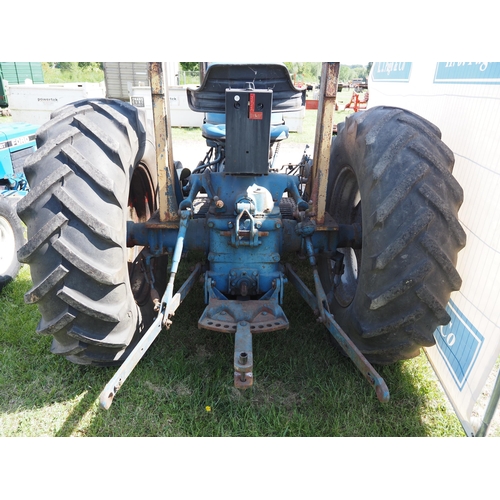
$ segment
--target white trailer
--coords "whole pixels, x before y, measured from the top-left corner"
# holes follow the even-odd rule
[[[483,408],[482,394],[488,381],[490,386],[497,373],[500,344],[500,62],[374,62],[369,79],[369,108],[380,105],[398,106],[416,112],[441,128],[443,142],[450,147],[455,156],[454,175],[464,189],[464,202],[459,213],[460,222],[467,235],[467,246],[459,253],[457,268],[463,280],[461,290],[452,294],[447,310],[452,319],[450,324],[435,330],[436,346],[425,350],[468,436],[484,435],[498,402],[500,381],[492,389],[489,407]]]

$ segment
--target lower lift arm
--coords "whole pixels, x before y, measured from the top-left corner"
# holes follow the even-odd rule
[[[318,313],[320,319],[343,350],[374,389],[380,402],[388,402],[390,397],[388,387],[383,379],[363,355],[334,319],[333,315],[329,311],[325,293],[318,274],[311,237],[304,237],[306,245],[308,257],[313,268],[316,297],[312,293],[294,271],[289,264],[287,264],[286,273],[289,280],[312,309]]]
[[[182,210],[178,236],[173,255],[169,282],[160,303],[159,313],[153,323],[120,367],[101,393],[99,398],[101,408],[105,409],[109,409],[113,401],[115,395],[159,334],[164,326],[168,328],[170,324],[170,318],[175,312],[194,285],[197,281],[202,272],[202,265],[198,263],[194,270],[176,294],[173,294],[173,289],[175,277],[182,253],[185,236],[189,219],[191,215],[191,210]]]

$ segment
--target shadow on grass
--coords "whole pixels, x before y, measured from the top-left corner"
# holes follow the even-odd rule
[[[84,394],[84,395],[76,405],[72,407],[62,426],[57,431],[54,435],[56,437],[67,437],[74,436],[81,428],[80,435],[87,435],[87,429],[82,427],[82,421],[84,417],[95,404],[96,396],[95,391],[91,391]]]
[[[331,347],[325,327],[317,323],[310,309],[290,284],[286,286],[284,309],[290,321],[290,330],[256,335],[254,339],[255,383],[253,388],[243,393],[233,388],[233,339],[231,335],[197,329],[197,320],[204,308],[202,286],[196,286],[177,312],[171,329],[162,333],[118,393],[109,411],[99,410],[96,399],[115,370],[74,365],[49,353],[50,338],[37,336],[34,332],[39,316],[37,310],[24,305],[22,296],[30,287],[29,279],[21,277],[1,293],[2,309],[1,321],[6,322],[6,332],[0,340],[2,363],[0,370],[0,409],[1,435],[108,436],[423,436],[462,435],[458,420],[447,412],[443,399],[426,370],[430,370],[424,356],[378,369],[392,393],[388,404],[379,403],[373,390],[350,361]]]

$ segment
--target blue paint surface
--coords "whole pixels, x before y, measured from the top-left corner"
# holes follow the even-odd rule
[[[449,83],[490,84],[500,84],[500,62],[441,62],[436,64],[436,70],[434,79],[434,83]]]
[[[450,324],[444,326],[440,326],[434,333],[436,345],[448,368],[458,388],[462,390],[469,376],[473,366],[484,343],[484,338],[469,320],[465,316],[451,300],[446,309],[451,318]]]
[[[411,62],[375,62],[371,75],[373,81],[398,82],[409,82],[412,64]]]

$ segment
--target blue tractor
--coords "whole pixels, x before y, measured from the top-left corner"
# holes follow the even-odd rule
[[[2,123],[0,127],[0,290],[16,276],[20,267],[17,257],[17,251],[25,243],[24,230],[16,211],[17,202],[28,193],[28,185],[23,168],[26,158],[36,150],[35,136],[38,126],[26,123]]]
[[[18,212],[28,229],[28,242],[17,252],[20,261],[30,264],[34,287],[25,296],[26,303],[37,303],[42,317],[36,331],[53,336],[52,352],[80,364],[120,367],[101,394],[101,407],[108,408],[114,396],[159,333],[171,326],[173,315],[191,289],[202,279],[206,307],[198,322],[198,327],[234,336],[234,385],[244,389],[253,385],[255,370],[252,335],[288,328],[288,319],[282,307],[286,283],[292,284],[331,334],[333,344],[349,356],[376,392],[380,402],[389,400],[388,387],[372,365],[391,363],[416,356],[422,347],[434,344],[433,331],[450,320],[445,308],[451,292],[459,288],[462,282],[455,268],[458,252],[465,244],[465,235],[456,217],[464,195],[452,174],[454,158],[436,126],[403,108],[377,107],[351,115],[333,136],[333,121],[340,63],[323,63],[314,158],[303,157],[294,168],[282,170],[273,164],[273,148],[287,137],[286,114],[304,106],[304,93],[293,85],[287,68],[281,64],[214,64],[208,67],[199,88],[186,90],[190,109],[206,115],[202,133],[211,152],[199,165],[178,175],[172,154],[167,91],[161,63],[149,63],[154,121],[151,127],[135,108],[121,101],[105,99],[82,100],[57,110],[37,134],[37,149],[24,166],[32,190],[18,203]],[[205,255],[177,291],[174,287],[179,264],[186,250],[196,250]],[[301,254],[310,265],[309,279],[304,280],[284,256]]]

